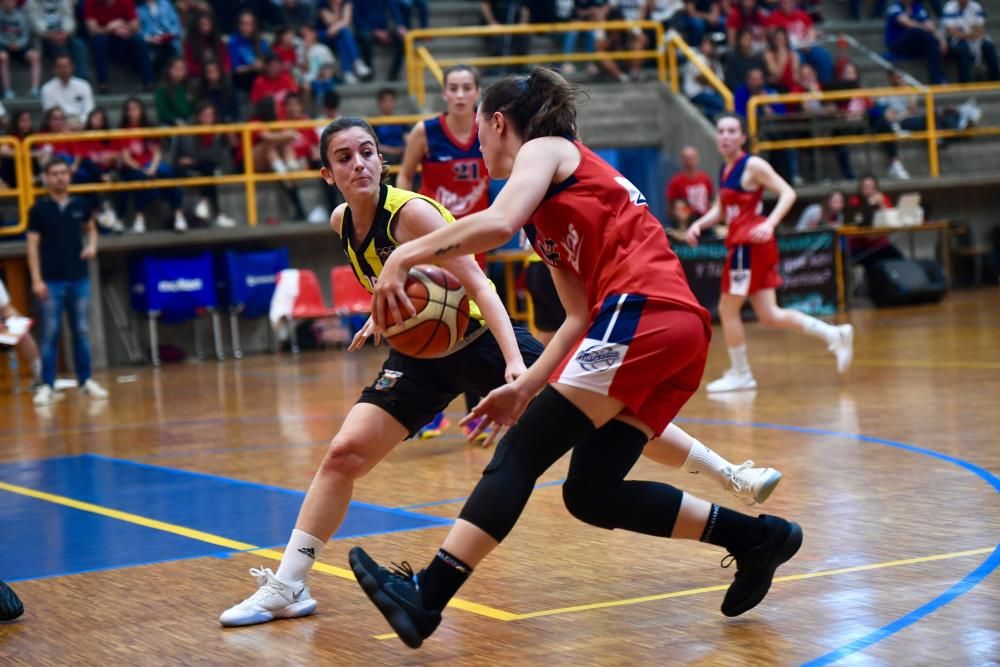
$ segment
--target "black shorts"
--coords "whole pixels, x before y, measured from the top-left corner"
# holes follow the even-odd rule
[[[532,299],[534,308],[534,325],[538,330],[546,332],[555,332],[561,325],[565,319],[566,315],[557,292],[549,268],[542,262],[533,262],[526,267],[525,282]]]
[[[506,362],[491,331],[487,330],[474,341],[454,354],[434,359],[419,359],[407,356],[391,349],[377,379],[363,390],[358,402],[376,405],[386,411],[407,428],[411,437],[462,393],[470,392],[483,396],[505,383]],[[514,326],[515,337],[525,364],[530,367],[542,353],[543,347],[524,327]]]

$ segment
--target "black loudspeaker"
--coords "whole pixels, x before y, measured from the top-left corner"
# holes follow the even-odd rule
[[[938,302],[943,298],[948,289],[947,281],[940,265],[931,260],[886,259],[873,264],[868,271],[869,294],[876,306],[880,307]]]

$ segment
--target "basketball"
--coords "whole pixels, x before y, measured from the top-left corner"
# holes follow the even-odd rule
[[[446,355],[462,338],[469,321],[469,298],[457,278],[445,269],[430,265],[422,265],[411,268],[405,286],[405,290],[417,313],[400,323],[395,323],[391,312],[386,312],[387,324],[385,336],[388,343],[400,353],[417,358],[434,358]]]

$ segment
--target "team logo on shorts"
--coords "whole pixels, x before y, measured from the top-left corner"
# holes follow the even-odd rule
[[[621,352],[614,347],[601,343],[602,344],[593,345],[581,351],[576,355],[575,359],[579,366],[585,370],[592,372],[604,371],[612,368],[620,363],[621,357]]]
[[[385,391],[392,388],[403,374],[402,372],[390,370],[384,370],[374,385],[377,391]]]

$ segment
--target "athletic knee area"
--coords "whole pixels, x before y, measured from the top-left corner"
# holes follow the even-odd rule
[[[570,477],[564,483],[562,489],[563,501],[568,512],[575,518],[585,523],[610,530],[615,527],[611,510],[607,502],[607,496],[613,488],[597,483],[593,480],[581,477]]]
[[[361,476],[371,467],[362,441],[352,436],[343,436],[337,435],[331,442],[317,473],[324,475],[333,475],[355,479]]]

